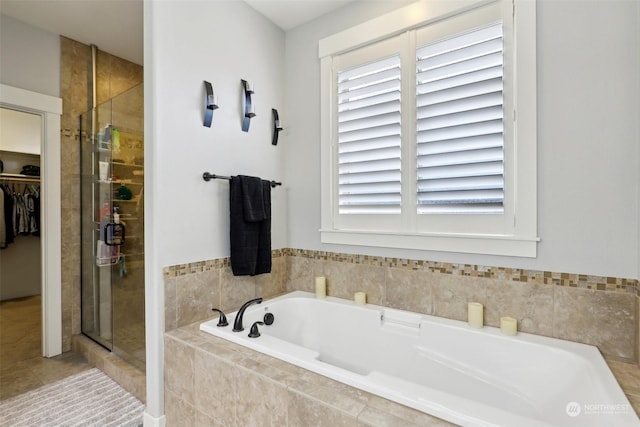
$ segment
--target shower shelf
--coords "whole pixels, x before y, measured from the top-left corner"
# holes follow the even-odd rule
[[[141,164],[139,164],[118,162],[113,162],[111,163],[115,166],[134,167],[142,168],[145,166]]]
[[[99,257],[96,257],[96,265],[99,267],[103,267],[116,265],[120,263],[120,255],[116,256],[118,257],[107,257],[103,258]]]
[[[142,185],[145,183],[126,179],[122,180],[113,180],[112,182],[115,184],[137,185]]]

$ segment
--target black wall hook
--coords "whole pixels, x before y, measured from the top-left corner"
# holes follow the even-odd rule
[[[273,124],[273,130],[272,145],[277,145],[278,141],[279,132],[283,130],[283,129],[280,125],[279,116],[278,112],[276,109],[272,108]]]
[[[254,92],[253,86],[247,81],[243,79],[241,79],[244,95],[245,102],[244,103],[244,109],[242,125],[242,129],[244,132],[248,132],[251,118],[255,117],[255,107],[253,106],[252,95]]]
[[[211,83],[207,81],[204,81],[205,91],[205,102],[204,121],[203,125],[206,127],[211,127],[212,122],[213,118],[213,110],[218,109],[217,100],[217,96],[214,95],[213,89]]]

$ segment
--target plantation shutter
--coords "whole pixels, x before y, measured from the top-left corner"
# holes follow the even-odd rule
[[[399,214],[401,199],[401,81],[400,56],[396,55],[347,70],[338,72],[338,133],[338,210],[340,214]]]
[[[417,70],[416,87],[417,141],[417,214],[436,213],[502,213],[504,197],[503,90],[503,36],[502,23],[490,26],[427,45],[416,49]]]

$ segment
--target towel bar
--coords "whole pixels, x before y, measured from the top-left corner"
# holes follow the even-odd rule
[[[212,174],[208,172],[204,172],[203,175],[203,180],[208,182],[209,181],[213,179],[218,179],[231,180],[231,176],[224,176],[220,175]],[[271,180],[270,182],[272,189],[283,184],[280,182],[275,181]]]

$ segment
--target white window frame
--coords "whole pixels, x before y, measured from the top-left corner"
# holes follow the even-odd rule
[[[318,43],[321,68],[321,241],[325,243],[512,256],[537,257],[537,167],[536,64],[536,5],[534,0],[423,0],[323,39]],[[514,62],[509,78],[513,78],[513,141],[505,143],[505,166],[509,171],[505,178],[505,190],[510,192],[508,203],[505,196],[506,210],[499,221],[489,217],[490,227],[483,223],[489,216],[467,215],[439,215],[434,227],[417,231],[414,225],[406,224],[396,230],[382,229],[368,225],[357,228],[344,226],[345,222],[338,218],[335,194],[336,188],[335,175],[334,100],[333,61],[335,56],[417,29],[491,4],[498,4],[513,12],[513,37],[504,44],[513,42]],[[413,108],[414,99],[408,100],[403,95],[403,107]],[[408,84],[415,84],[415,70],[409,70],[411,78]],[[512,113],[505,111],[505,121]],[[415,149],[415,144],[408,144],[410,150]],[[403,71],[403,86],[407,82]],[[406,129],[411,131],[412,122]],[[403,122],[403,133],[407,124]]]

